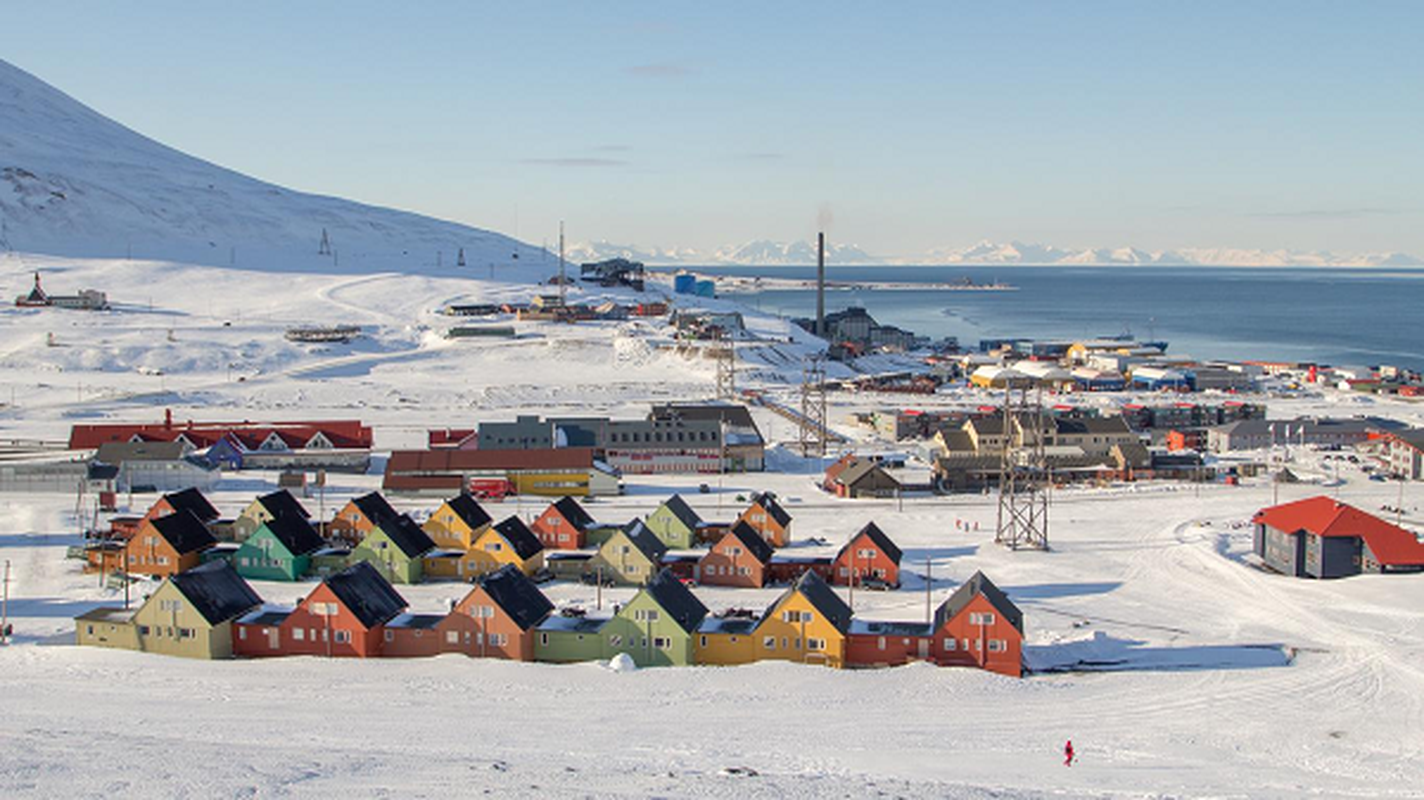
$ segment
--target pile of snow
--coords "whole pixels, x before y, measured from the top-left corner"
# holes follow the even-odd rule
[[[606,667],[609,671],[617,673],[625,673],[637,671],[638,667],[630,655],[626,653],[619,653],[608,661]]]

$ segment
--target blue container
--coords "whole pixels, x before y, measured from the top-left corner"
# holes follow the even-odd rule
[[[708,279],[695,281],[695,294],[702,297],[715,298],[715,281]]]
[[[683,273],[675,276],[674,281],[674,292],[680,294],[691,294],[695,292],[696,279],[694,275]]]

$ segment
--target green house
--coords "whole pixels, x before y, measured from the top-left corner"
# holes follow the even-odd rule
[[[626,652],[639,667],[660,666],[686,666],[694,663],[694,634],[709,611],[670,570],[664,569],[611,619],[601,630],[605,648],[605,658]]]
[[[670,549],[690,549],[698,543],[698,530],[702,525],[702,520],[679,495],[674,494],[647,517],[646,524],[649,530]]]
[[[572,663],[598,660],[604,658],[604,638],[601,632],[602,628],[611,621],[607,618],[592,618],[580,616],[567,616],[556,613],[549,616],[537,626],[534,632],[534,657],[536,661],[552,663]]]
[[[653,579],[662,567],[662,560],[667,548],[640,520],[634,520],[610,536],[599,548],[598,552],[591,560],[586,570],[591,574],[599,574],[605,579],[621,585],[644,585]]]
[[[232,557],[233,566],[243,578],[279,581],[295,581],[310,573],[313,555],[325,546],[325,542],[306,519],[290,515],[265,520],[249,535]]]
[[[390,583],[418,584],[423,578],[423,557],[436,548],[435,542],[408,516],[402,515],[380,520],[351,553],[348,560],[351,565],[364,561],[371,563]]]

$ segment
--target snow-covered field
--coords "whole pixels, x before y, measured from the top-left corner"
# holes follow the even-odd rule
[[[1054,497],[1052,553],[1007,552],[993,545],[991,497],[913,498],[904,503],[835,501],[814,489],[812,466],[778,451],[779,474],[728,476],[703,496],[694,477],[628,478],[629,494],[589,505],[597,518],[619,520],[650,511],[664,494],[680,489],[707,519],[731,518],[747,491],[777,490],[795,518],[794,536],[839,542],[872,519],[906,550],[907,584],[901,592],[856,594],[858,614],[916,620],[925,614],[925,560],[932,564],[931,603],[982,569],[1026,611],[1030,664],[1043,672],[1022,680],[928,667],[846,673],[784,664],[617,672],[598,665],[555,666],[462,660],[358,663],[317,660],[205,663],[71,647],[72,616],[117,596],[62,556],[76,538],[72,496],[0,496],[0,557],[11,561],[15,644],[0,650],[0,793],[51,795],[378,795],[813,796],[1414,797],[1424,779],[1424,581],[1415,576],[1369,576],[1331,582],[1296,581],[1254,569],[1245,519],[1271,498],[1266,484],[1193,488],[1159,485],[1064,491]],[[0,310],[0,439],[62,439],[76,419],[157,420],[168,406],[178,419],[357,417],[375,425],[378,447],[420,446],[425,428],[568,410],[639,415],[651,401],[707,397],[713,365],[666,351],[667,330],[647,321],[560,326],[518,322],[518,340],[446,341],[442,304],[528,299],[530,274],[479,281],[398,274],[281,275],[127,260],[81,261],[11,256],[0,273],[0,291],[19,295],[39,267],[52,290],[108,289],[115,311]],[[749,326],[767,340],[741,349],[745,381],[790,396],[804,345],[782,321],[749,315]],[[1272,413],[1378,413],[1419,423],[1421,406],[1329,394],[1272,403]],[[1351,465],[1337,489],[1310,483],[1280,487],[1284,499],[1331,491],[1368,510],[1396,502],[1397,486],[1373,483]],[[291,345],[281,334],[290,324],[361,323],[368,335],[347,346]],[[214,496],[221,511],[233,514],[274,475],[245,475],[228,479]],[[924,399],[834,395],[832,417],[845,434],[865,437],[846,421],[851,411]],[[764,606],[776,592],[702,588],[708,607]],[[441,612],[459,585],[401,587],[415,611]],[[325,507],[379,484],[375,476],[340,478]],[[557,603],[593,604],[591,588],[557,583],[547,589]],[[775,442],[793,439],[792,425],[758,409],[758,420]],[[269,602],[292,602],[306,587],[256,583]],[[1312,453],[1291,466],[1306,479],[1334,478]],[[524,500],[490,510],[533,516],[541,507]],[[1065,769],[1059,751],[1071,737],[1082,762]],[[983,400],[968,391],[930,401],[943,404]]]

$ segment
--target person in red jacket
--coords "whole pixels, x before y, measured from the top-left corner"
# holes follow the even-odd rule
[[[1075,756],[1073,745],[1070,739],[1065,743],[1064,752],[1065,760],[1064,762],[1065,766],[1072,766]]]

